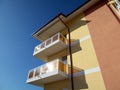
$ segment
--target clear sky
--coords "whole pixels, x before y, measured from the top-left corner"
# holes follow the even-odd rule
[[[60,13],[62,13],[66,15],[73,11],[75,9],[87,0],[0,0],[0,90],[43,90],[42,88],[35,86],[30,85],[25,83],[27,78],[28,71],[33,68],[45,63],[32,56],[33,52],[35,46],[41,43],[32,37],[32,33],[39,29],[41,27],[49,21]]]

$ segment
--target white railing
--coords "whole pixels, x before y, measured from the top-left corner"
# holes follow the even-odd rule
[[[117,9],[120,14],[120,0],[115,0],[116,6]]]
[[[66,39],[62,34],[58,33],[56,34],[50,38],[46,40],[37,46],[35,47],[34,52],[35,53],[39,52],[45,49],[46,48],[50,47],[52,45],[59,40],[60,40],[64,43],[67,44],[67,40]]]
[[[30,70],[28,74],[28,79],[27,80],[35,79],[39,79],[44,77],[45,79],[45,76],[49,76],[52,75],[52,72],[59,71],[66,73],[66,66],[61,60],[57,59],[56,60],[49,62],[36,68]]]

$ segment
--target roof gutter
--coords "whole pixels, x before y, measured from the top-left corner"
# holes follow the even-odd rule
[[[74,86],[73,73],[73,64],[72,53],[71,44],[71,40],[70,29],[66,24],[60,17],[60,15],[58,15],[59,20],[64,24],[68,31],[68,35],[69,43],[69,47],[70,59],[71,72],[71,86],[72,90],[74,90]]]

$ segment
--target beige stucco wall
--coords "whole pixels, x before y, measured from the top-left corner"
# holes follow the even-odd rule
[[[105,88],[103,80],[99,66],[97,58],[95,52],[92,42],[87,24],[87,23],[86,19],[85,19],[83,14],[81,14],[68,23],[67,23],[71,29],[71,39],[74,41],[81,39],[85,39],[85,40],[79,43],[75,46],[72,48],[73,54],[73,64],[75,68],[73,69],[77,69],[75,75],[77,75],[74,79],[75,90],[105,90]],[[45,89],[43,90],[64,90],[64,88],[68,88],[68,90],[71,90],[71,84],[70,79],[65,79],[67,80],[63,80],[51,83],[44,86]],[[64,56],[65,53],[66,55],[67,50],[63,50],[65,51],[62,51],[53,56],[50,57],[53,58]],[[68,54],[67,62],[68,60],[68,64],[70,64],[69,56]],[[78,74],[82,73],[82,75],[80,75]],[[85,37],[88,37],[86,40]]]
[[[93,45],[87,24],[88,23],[89,23],[84,17],[84,15],[79,15],[81,16],[75,17],[77,18],[73,20],[75,21],[71,21],[69,24],[72,29],[76,29],[74,30],[70,30],[72,31],[71,34],[71,39],[77,39],[75,40],[81,39],[79,40],[85,39],[85,40],[80,42],[79,44],[80,48],[81,49],[71,55],[73,55],[73,62],[74,66],[81,69],[85,72],[84,77],[84,81],[83,83],[87,82],[86,83],[84,88],[77,88],[74,90],[83,90],[81,89],[90,90],[105,90],[104,82],[102,77],[101,72],[100,70],[96,70],[96,71],[92,69],[98,68],[100,69],[95,51]],[[77,82],[75,82],[75,85],[80,84],[78,85],[82,85],[82,82],[77,80]],[[88,74],[86,74],[89,69],[90,73]],[[69,55],[68,58],[68,64],[70,60],[69,59]],[[76,26],[77,25],[79,25],[80,23],[80,27]],[[90,38],[85,38],[88,37]],[[75,23],[76,25],[74,25]],[[81,83],[78,83],[79,82]]]

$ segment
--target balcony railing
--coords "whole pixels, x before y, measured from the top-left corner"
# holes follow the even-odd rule
[[[47,57],[56,53],[66,48],[67,44],[67,40],[62,34],[58,33],[56,34],[50,38],[46,40],[39,45],[35,47],[33,55],[38,58],[43,60],[47,61]]]
[[[115,5],[119,13],[120,13],[120,0],[115,0]]]
[[[120,0],[109,0],[108,6],[109,4],[112,9],[113,10],[119,14],[120,14]]]
[[[28,74],[27,83],[39,86],[43,86],[43,85],[48,83],[57,81],[62,80],[66,78],[67,78],[67,74],[66,69],[67,71],[67,65],[64,64],[61,60],[57,59],[56,60],[49,62],[36,68],[30,70]]]

